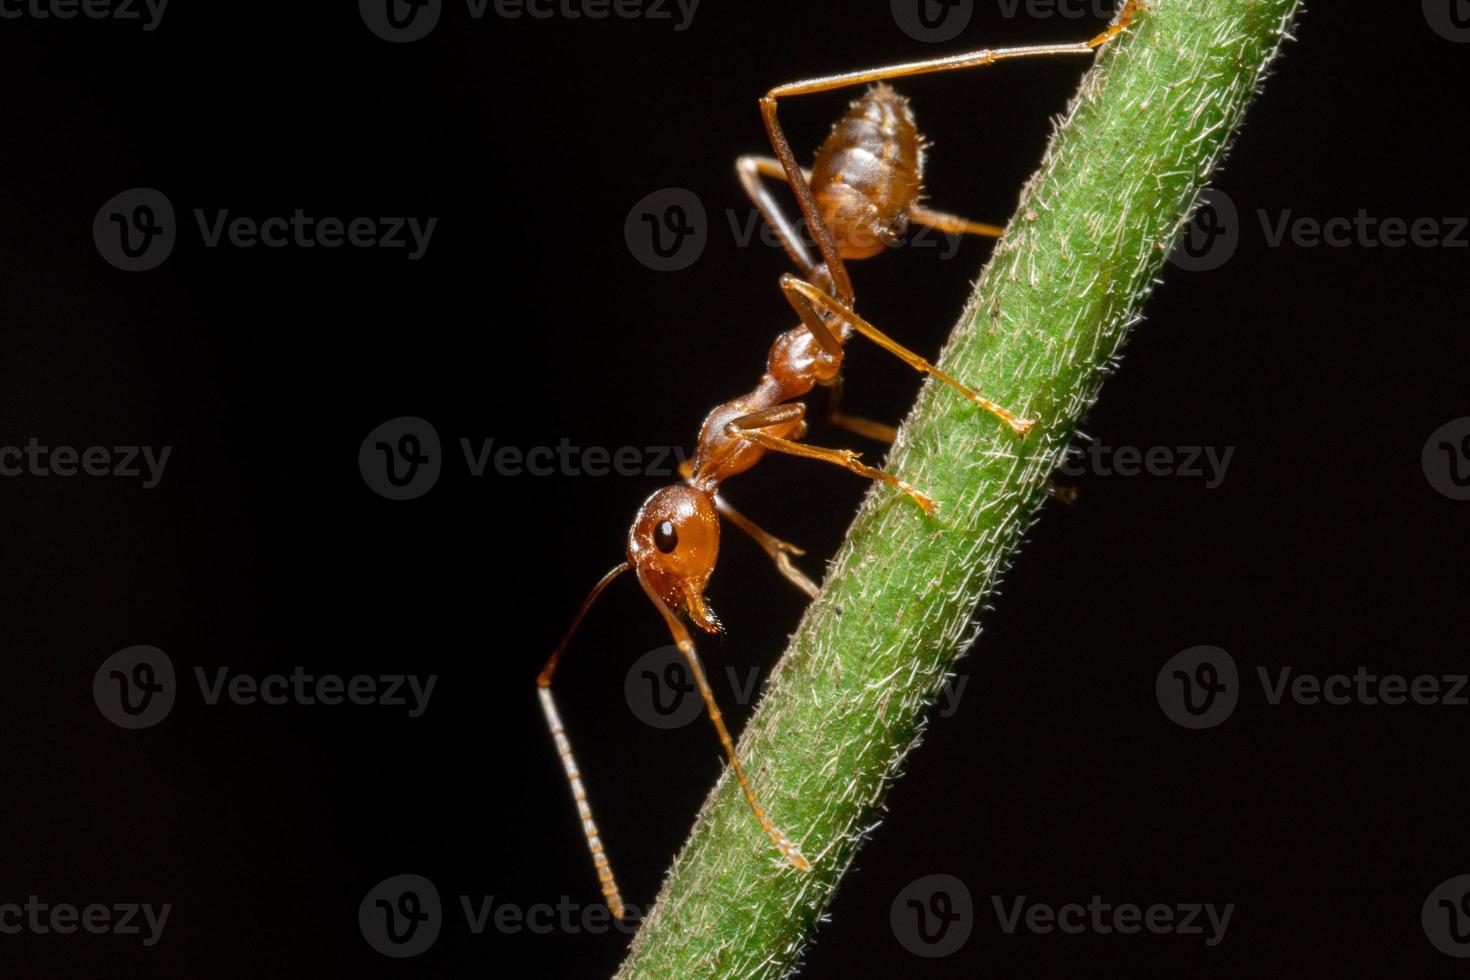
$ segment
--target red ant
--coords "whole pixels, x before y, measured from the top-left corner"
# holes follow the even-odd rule
[[[796,844],[778,829],[751,789],[680,612],[707,633],[723,631],[703,596],[717,560],[721,515],[757,541],[789,581],[814,598],[817,587],[789,559],[804,552],[758,527],[730,506],[718,492],[722,481],[749,469],[771,451],[828,462],[900,489],[931,517],[938,504],[901,479],[860,462],[855,451],[805,445],[805,406],[795,401],[819,385],[837,390],[845,343],[858,332],[918,371],[933,376],[1024,436],[1033,424],[981,396],[884,334],[852,310],[854,293],[844,261],[869,258],[898,243],[912,221],[943,231],[998,236],[1002,230],[921,206],[924,147],[907,100],[885,84],[876,84],[850,106],[819,150],[810,173],[799,167],[777,118],[777,99],[907,76],[983,66],[1022,57],[1089,54],[1127,28],[1143,3],[1128,0],[1114,26],[1083,43],[998,48],[829,76],[775,87],[759,103],[776,158],[740,157],[736,167],[744,187],[803,275],[782,274],[780,286],[802,324],[780,335],[770,349],[766,373],[752,391],[715,408],[703,421],[695,456],[680,469],[685,482],[657,490],[642,505],[629,531],[626,560],[604,575],[590,592],[537,678],[542,707],[569,781],[605,898],[614,917],[623,917],[623,903],[592,816],[583,784],[549,687],[561,657],[590,607],[612,581],[630,569],[665,622],[692,675],[743,794],[761,827],[790,865],[804,871],[811,867]],[[760,180],[761,176],[781,178],[792,188],[821,258],[816,262]],[[831,420],[860,434],[892,442],[893,427],[842,415],[832,405]]]

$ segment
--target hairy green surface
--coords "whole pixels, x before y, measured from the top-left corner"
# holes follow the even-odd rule
[[[898,492],[879,485],[868,495],[817,599],[807,611],[738,746],[759,797],[815,866],[806,874],[785,865],[757,825],[727,770],[713,791],[618,975],[625,978],[776,977],[795,971],[804,944],[877,816],[877,810],[971,628],[978,605],[995,587],[1044,497],[1044,486],[1099,388],[1201,190],[1214,170],[1296,13],[1297,0],[1151,0],[1133,28],[1103,51],[1086,77],[950,339],[939,367],[1039,424],[1024,441],[932,379],[906,421],[887,467],[941,502],[938,519],[927,519]]]

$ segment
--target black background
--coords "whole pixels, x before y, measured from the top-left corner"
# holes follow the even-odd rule
[[[621,934],[470,934],[457,896],[523,905],[597,899],[580,831],[536,704],[533,676],[590,583],[619,558],[627,521],[658,478],[469,475],[458,444],[689,447],[706,409],[755,383],[769,340],[792,320],[775,285],[784,255],[733,241],[724,213],[747,214],[731,161],[766,149],[755,98],[776,81],[972,46],[1088,37],[1100,20],[1004,16],[983,2],[961,41],[930,47],[902,34],[884,2],[759,4],[704,0],[685,32],[666,20],[473,20],[453,1],[430,38],[395,46],[369,34],[353,5],[177,5],[153,32],[111,21],[0,20],[5,117],[0,444],[172,446],[163,481],[25,476],[0,480],[5,654],[1,901],[173,903],[161,943],[145,950],[136,936],[0,935],[0,968],[8,976],[607,976],[626,947]],[[1446,975],[1464,968],[1425,941],[1419,908],[1434,885],[1470,870],[1463,791],[1466,708],[1267,705],[1254,672],[1463,672],[1467,507],[1432,490],[1419,464],[1425,439],[1466,410],[1465,249],[1268,247],[1256,209],[1317,217],[1465,215],[1465,48],[1433,33],[1416,5],[1321,4],[1306,15],[1218,182],[1241,209],[1240,248],[1222,268],[1198,274],[1171,267],[1085,429],[1104,445],[1236,447],[1225,480],[1082,475],[1076,508],[1047,507],[987,618],[957,713],[934,722],[810,951],[805,976],[1296,975]],[[657,732],[632,716],[621,693],[628,664],[667,639],[649,604],[625,581],[592,614],[563,671],[560,698],[626,898],[647,907],[721,762],[707,725]],[[928,183],[936,206],[1006,220],[1084,63],[1058,60],[904,82],[933,147]],[[922,353],[939,349],[990,246],[976,239],[951,260],[909,248],[853,268],[863,311]],[[300,208],[315,216],[438,216],[428,255],[411,263],[401,250],[203,248],[192,209],[265,217]],[[702,645],[710,667],[769,668],[804,605],[753,546],[732,534],[709,595],[731,631]],[[810,550],[804,567],[819,575],[866,488],[846,473],[775,460],[729,487],[747,513]],[[192,669],[439,676],[429,708],[205,705]],[[990,896],[1059,903],[1236,903],[1223,944],[1186,936],[1006,935]],[[433,950],[408,962],[385,959],[363,942],[356,907],[376,881],[410,871],[435,881],[450,916]],[[1159,711],[1153,681],[1165,659],[1199,643],[1227,648],[1246,677],[1241,706],[1219,729],[1186,732]],[[164,190],[183,223],[179,245],[159,269],[128,275],[100,259],[89,230],[104,200],[136,185]],[[183,682],[171,716],[145,732],[114,728],[92,704],[91,679],[104,657],[137,643],[166,650]],[[424,498],[392,503],[369,490],[357,468],[358,444],[379,423],[408,414],[430,420],[446,446],[445,474]],[[688,270],[658,274],[631,256],[622,227],[635,201],[666,186],[693,189],[712,215],[709,247]],[[894,939],[888,905],[915,877],[956,874],[975,896],[975,934],[955,956],[920,960]],[[853,348],[848,404],[879,419],[901,418],[919,381],[871,348]],[[792,101],[782,113],[800,155],[810,154],[848,95]],[[818,426],[815,441],[882,449]],[[737,731],[749,711],[719,686]]]

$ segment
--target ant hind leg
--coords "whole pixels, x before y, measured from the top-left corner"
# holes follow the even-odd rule
[[[1025,436],[1035,422],[1017,415],[976,392],[941,370],[924,358],[895,341],[840,301],[810,283],[786,274],[781,278],[781,287],[809,327],[814,320],[830,335],[830,329],[823,324],[815,308],[847,325],[919,372],[933,376],[1001,420],[1018,436]]]

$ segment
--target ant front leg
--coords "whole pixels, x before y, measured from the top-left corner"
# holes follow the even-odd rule
[[[811,599],[815,599],[819,590],[817,585],[800,570],[790,559],[794,556],[805,555],[805,550],[766,531],[733,507],[721,493],[716,492],[713,497],[717,512],[723,517],[754,540],[775,564],[779,573]],[[692,478],[693,470],[691,462],[687,460],[680,464],[679,472],[686,482]]]
[[[717,510],[722,516],[748,535],[761,547],[774,562],[780,574],[810,598],[815,599],[819,591],[818,586],[791,561],[791,557],[805,555],[804,550],[766,531],[735,509],[720,495],[716,493],[714,501]]]
[[[736,418],[727,424],[726,431],[729,435],[743,439],[767,450],[838,465],[857,475],[886,483],[904,492],[930,517],[937,516],[938,506],[935,501],[906,482],[886,472],[859,462],[860,453],[846,449],[833,449],[808,445],[769,433],[766,429],[803,421],[805,407],[798,403],[788,403]]]
[[[775,824],[756,796],[740,761],[688,631],[653,587],[639,570],[638,576],[645,592],[663,617],[675,643],[685,659],[742,793],[757,821],[775,846],[789,864],[801,871],[809,871],[811,866],[798,847]]]

